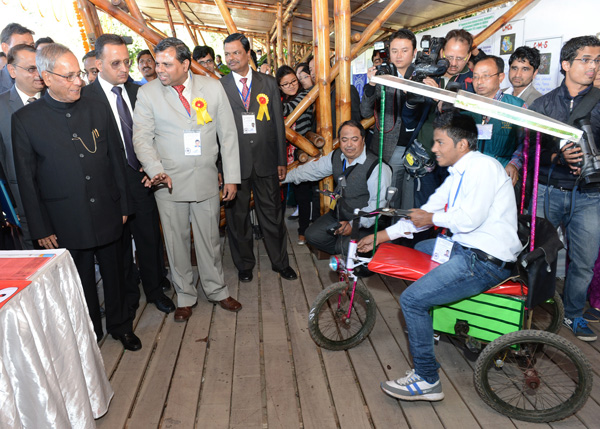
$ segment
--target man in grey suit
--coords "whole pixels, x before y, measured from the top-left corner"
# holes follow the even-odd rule
[[[237,185],[240,181],[239,154],[236,129],[231,126],[233,115],[222,87],[212,79],[190,74],[191,53],[185,44],[176,38],[165,38],[155,48],[158,78],[140,87],[134,112],[133,143],[137,157],[154,185],[160,185],[155,194],[163,229],[168,257],[178,298],[178,305],[174,315],[175,321],[182,322],[188,320],[197,301],[197,296],[191,262],[190,217],[192,225],[200,281],[208,300],[227,310],[237,312],[242,308],[241,304],[231,297],[224,281],[218,225],[220,210],[219,191],[216,161],[220,150],[223,167],[223,201],[235,199]]]
[[[9,184],[17,206],[16,210],[20,220],[23,237],[23,248],[28,249],[34,249],[34,244],[31,238],[28,223],[24,211],[18,187],[13,151],[11,128],[11,120],[12,114],[27,104],[39,99],[41,92],[44,88],[44,83],[38,72],[36,65],[36,50],[28,44],[21,44],[14,47],[9,51],[7,68],[11,76],[15,78],[15,83],[9,91],[0,94],[0,151],[2,155],[0,159],[6,173]]]
[[[239,140],[242,179],[236,200],[227,204],[225,209],[227,222],[228,235],[233,261],[238,271],[239,281],[250,282],[255,261],[253,250],[252,229],[249,216],[250,193],[253,193],[257,217],[265,239],[264,243],[274,271],[278,272],[283,279],[292,280],[297,278],[295,271],[290,267],[287,249],[287,233],[284,223],[279,181],[284,180],[287,172],[287,165],[285,131],[280,93],[275,78],[254,71],[249,67],[250,49],[249,41],[243,34],[235,33],[227,37],[224,42],[225,59],[232,72],[220,80],[225,91],[234,114]]]
[[[7,56],[10,49],[15,46],[21,44],[26,44],[34,47],[34,43],[33,36],[34,32],[17,23],[10,23],[4,28],[0,34],[1,49]],[[14,83],[14,79],[9,72],[7,68],[8,64],[0,70],[0,94],[10,89]]]
[[[533,86],[533,81],[538,72],[541,60],[540,54],[537,48],[522,46],[515,50],[509,59],[509,80],[512,86],[502,91],[506,94],[521,98],[527,106],[531,106],[532,102],[543,95]]]

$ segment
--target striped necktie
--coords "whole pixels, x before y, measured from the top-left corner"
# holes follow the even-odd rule
[[[250,102],[249,95],[249,89],[247,85],[247,78],[240,78],[240,82],[243,84],[242,95],[242,100],[246,111],[248,111]]]

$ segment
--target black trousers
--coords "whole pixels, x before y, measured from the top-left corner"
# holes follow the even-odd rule
[[[133,204],[134,214],[130,216],[124,227],[122,242],[126,286],[127,290],[127,303],[130,311],[135,312],[139,305],[140,293],[138,285],[140,278],[148,301],[152,301],[163,292],[159,282],[164,276],[164,261],[162,249],[162,240],[160,232],[160,222],[158,210],[152,189],[143,186],[141,181],[145,174],[126,166],[126,171],[128,186]],[[135,264],[131,239],[132,234],[135,241],[139,267],[139,273]]]
[[[98,341],[103,337],[103,333],[98,295],[95,278],[95,269],[94,256],[98,261],[103,283],[106,315],[106,327],[109,334],[122,334],[132,331],[133,318],[129,316],[127,307],[124,280],[122,251],[120,239],[108,244],[90,249],[69,249],[79,274],[87,304],[90,317],[93,323]]]
[[[287,250],[287,231],[285,227],[278,176],[274,175],[263,177],[257,176],[253,168],[251,175],[248,179],[243,179],[239,186],[236,198],[232,201],[227,203],[225,211],[226,215],[228,236],[233,261],[238,271],[252,270],[256,263],[253,251],[253,234],[250,218],[250,192],[254,194],[254,203],[258,221],[264,236],[264,243],[273,268],[279,270],[289,267],[289,260]]]

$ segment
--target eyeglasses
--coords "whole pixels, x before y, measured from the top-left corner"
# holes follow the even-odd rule
[[[215,62],[211,59],[204,61],[198,61],[198,63],[204,67],[207,67],[205,66],[210,65],[214,63]]]
[[[479,80],[487,80],[491,78],[500,74],[501,73],[495,73],[497,74],[487,75],[473,75],[472,79],[474,80],[472,81]]]
[[[291,81],[283,84],[281,84],[282,89],[283,88],[287,88],[298,83],[298,81],[299,80],[295,79]]]
[[[33,66],[27,68],[20,66],[16,64],[12,64],[16,67],[20,68],[30,74],[38,74],[38,70],[37,67]]]
[[[112,69],[117,70],[123,65],[128,69],[129,69],[132,63],[130,60],[118,60],[111,62],[110,65]]]
[[[83,75],[87,76],[94,75],[94,76],[98,74],[99,72],[99,70],[95,68],[91,68],[93,69],[82,71]]]
[[[584,65],[589,65],[587,64],[593,63],[595,67],[598,67],[600,64],[600,58],[593,59],[589,58],[577,58],[573,60],[581,61]]]
[[[459,63],[468,61],[469,57],[469,55],[465,56],[467,57],[463,57],[445,56],[445,53],[442,57],[446,59],[450,62],[455,62]]]
[[[47,70],[46,71],[51,74],[56,75],[65,79],[69,82],[73,82],[77,78],[82,79],[82,77],[84,73],[85,72],[81,71],[67,75],[63,75]]]

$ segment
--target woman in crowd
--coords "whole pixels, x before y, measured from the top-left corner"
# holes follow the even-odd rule
[[[296,66],[296,75],[299,82],[301,86],[304,90],[308,90],[312,88],[314,84],[313,83],[310,75],[310,71],[308,63],[301,63]]]
[[[280,91],[282,99],[284,117],[288,116],[309,92],[309,89],[301,89],[299,79],[294,71],[291,67],[284,65],[277,70],[276,74],[276,78]],[[304,232],[310,223],[311,217],[311,202],[313,198],[313,190],[315,186],[314,182],[307,182],[297,185],[293,185],[294,194],[298,205],[298,219],[299,223],[298,234],[298,244],[305,244]],[[290,127],[301,135],[305,135],[312,128],[312,106],[298,118],[298,120]],[[288,166],[297,158],[295,146],[288,143]]]

